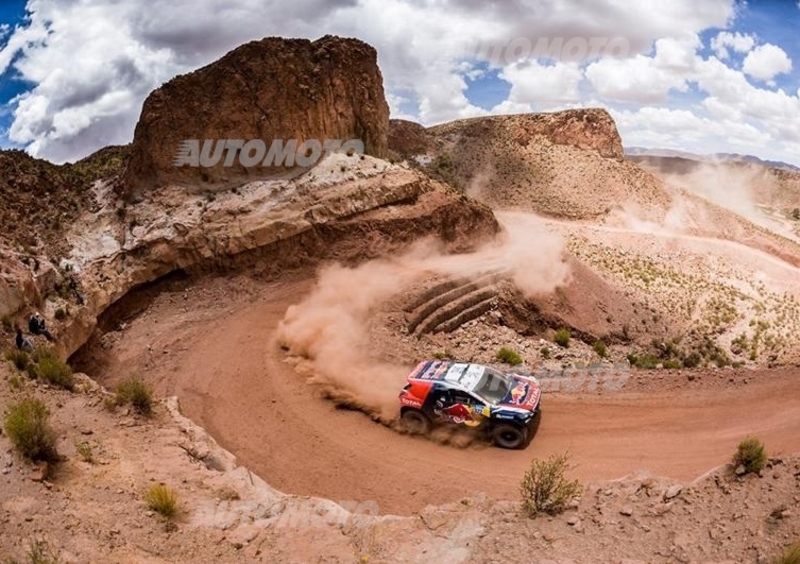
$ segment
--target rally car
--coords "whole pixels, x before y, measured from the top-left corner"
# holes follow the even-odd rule
[[[456,424],[487,431],[496,445],[505,448],[514,449],[523,447],[527,442],[532,422],[540,410],[541,387],[535,378],[514,373],[505,374],[484,365],[451,361],[427,360],[418,364],[408,377],[408,382],[399,395],[402,423],[410,434],[427,434],[434,424]]]

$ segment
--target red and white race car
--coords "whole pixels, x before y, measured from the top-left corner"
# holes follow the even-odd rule
[[[451,361],[429,360],[420,363],[408,377],[408,382],[399,395],[402,422],[408,431],[415,434],[427,434],[434,424],[456,424],[487,431],[496,445],[505,448],[520,448],[527,444],[530,432],[531,423],[540,411],[541,388],[536,378],[513,373],[505,374],[484,365]]]

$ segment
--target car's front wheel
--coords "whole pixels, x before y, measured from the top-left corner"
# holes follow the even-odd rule
[[[526,429],[518,427],[514,425],[506,424],[502,424],[495,426],[492,432],[493,442],[500,447],[510,449],[518,449],[525,445],[527,437]]]
[[[423,413],[415,409],[406,409],[402,414],[401,418],[403,429],[408,433],[414,435],[422,435],[426,434],[430,431],[431,423],[428,417]]]

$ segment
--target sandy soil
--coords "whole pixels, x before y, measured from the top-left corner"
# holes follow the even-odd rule
[[[527,450],[506,451],[474,442],[466,449],[402,435],[359,412],[338,409],[297,373],[276,341],[276,329],[288,306],[300,302],[312,288],[314,273],[302,272],[287,276],[278,282],[265,282],[242,276],[230,279],[172,280],[128,299],[127,310],[119,309],[112,328],[80,362],[95,365],[94,376],[108,386],[131,373],[139,373],[156,384],[159,393],[179,395],[184,412],[272,486],[289,493],[316,495],[339,501],[376,501],[382,513],[411,514],[427,505],[453,501],[478,491],[504,499],[515,496],[520,477],[532,459],[568,449],[576,466],[575,475],[583,480],[614,479],[639,469],[688,481],[727,461],[739,440],[750,433],[759,436],[774,454],[800,451],[800,381],[796,370],[750,371],[716,370],[696,373],[691,381],[684,372],[636,372],[618,392],[547,393],[543,399],[544,413],[539,430]],[[401,369],[397,374],[398,390],[405,375]]]

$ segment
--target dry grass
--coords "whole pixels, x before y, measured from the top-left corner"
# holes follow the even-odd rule
[[[790,546],[785,549],[781,556],[780,556],[774,560],[774,564],[800,564],[800,541]]]
[[[177,513],[177,494],[170,488],[162,484],[155,484],[150,487],[145,496],[148,507],[162,516],[167,519],[173,518]]]

